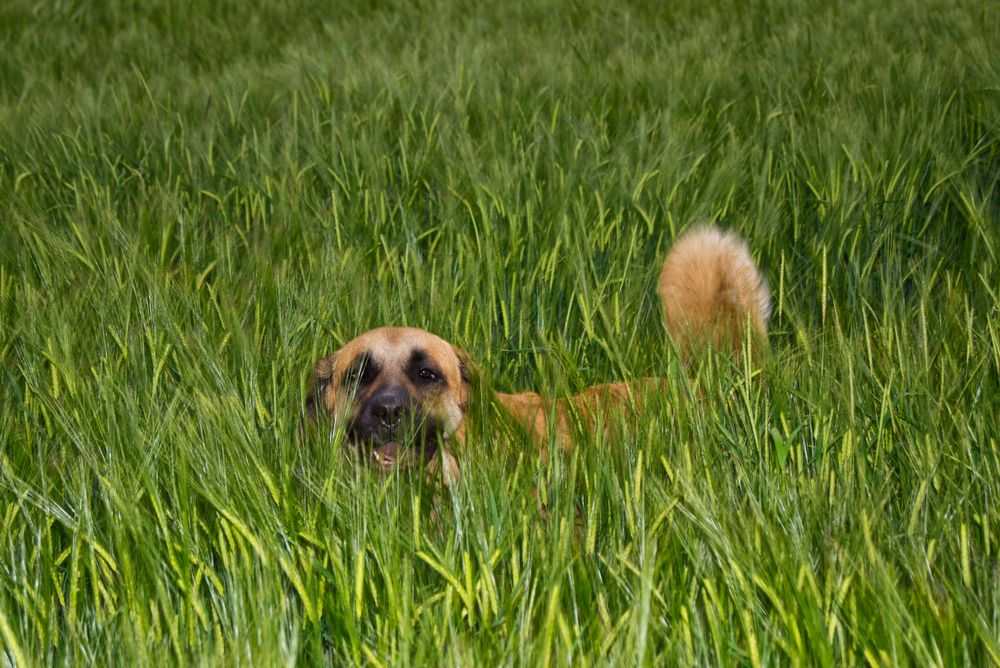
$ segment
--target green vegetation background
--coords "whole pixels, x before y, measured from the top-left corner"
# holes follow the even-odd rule
[[[1000,661],[1000,470],[1000,57],[1000,4],[967,0],[714,2],[288,3],[275,0],[5,1],[0,13],[0,648],[14,664],[205,663],[284,666],[292,661],[385,664],[612,663],[981,665]],[[405,479],[380,480],[350,464],[327,429],[298,430],[311,363],[366,328],[387,323],[423,326],[467,348],[498,387],[562,392],[594,382],[657,374],[673,381],[662,411],[612,443],[595,442],[544,467],[519,436],[488,419],[463,455],[463,484],[431,516],[432,493]],[[747,236],[774,289],[773,355],[754,377],[719,360],[693,375],[682,372],[665,338],[652,285],[669,242],[690,224],[710,217]]]

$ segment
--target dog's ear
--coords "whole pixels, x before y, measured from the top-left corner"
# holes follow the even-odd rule
[[[482,374],[478,366],[472,362],[471,358],[465,350],[453,345],[452,347],[455,354],[458,359],[460,372],[464,394],[460,403],[463,410],[468,407],[471,396],[483,386],[480,381]]]
[[[334,370],[334,356],[329,356],[316,362],[313,373],[312,382],[312,387],[306,401],[306,414],[311,419],[315,419],[317,414],[317,402],[321,407],[324,406],[323,400],[323,396],[332,381]]]
[[[464,350],[456,346],[452,345],[453,351],[458,359],[462,383],[469,387],[471,387],[480,375],[479,369],[472,361],[468,353]]]

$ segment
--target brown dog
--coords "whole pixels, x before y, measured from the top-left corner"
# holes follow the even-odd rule
[[[434,334],[415,328],[382,327],[361,334],[332,355],[316,362],[308,411],[315,416],[317,400],[336,426],[346,431],[346,442],[374,465],[383,469],[424,462],[429,471],[441,470],[449,485],[459,478],[459,467],[452,451],[464,441],[474,369],[462,351]],[[670,334],[686,357],[703,345],[728,349],[738,356],[748,330],[759,346],[767,346],[766,322],[770,312],[769,291],[741,238],[713,227],[700,227],[684,235],[675,243],[664,264],[658,286]],[[489,395],[544,446],[550,438],[563,447],[571,445],[574,419],[591,428],[603,423],[606,429],[614,423],[613,416],[642,411],[645,400],[662,394],[665,380],[649,379],[636,382],[598,385],[570,398],[546,398],[532,392]]]

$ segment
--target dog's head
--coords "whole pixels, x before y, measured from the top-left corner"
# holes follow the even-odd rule
[[[334,354],[315,363],[314,386],[307,410],[314,415],[323,411],[332,417],[334,424],[345,427],[348,444],[376,466],[390,468],[398,463],[412,464],[433,458],[440,443],[445,442],[463,428],[464,414],[469,396],[469,379],[463,353],[446,341],[424,330],[409,328],[383,327],[366,332],[348,343]]]

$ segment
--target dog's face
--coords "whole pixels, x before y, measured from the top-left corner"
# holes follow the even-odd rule
[[[461,352],[444,340],[421,329],[384,327],[369,331],[357,337],[331,356],[317,362],[314,373],[314,393],[309,410],[315,413],[320,405],[332,417],[334,424],[345,428],[348,444],[376,466],[390,468],[398,463],[412,464],[433,458],[440,443],[445,442],[463,427],[464,413],[469,394],[467,372],[460,357]]]

